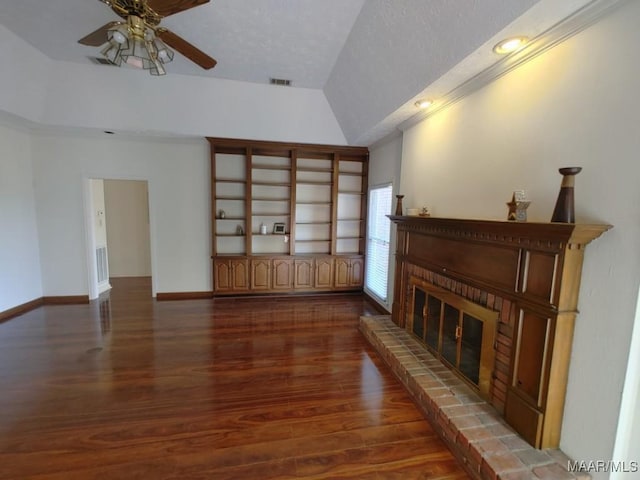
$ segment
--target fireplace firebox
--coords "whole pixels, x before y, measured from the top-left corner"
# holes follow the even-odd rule
[[[406,328],[416,337],[438,358],[481,394],[485,399],[490,400],[490,388],[494,362],[494,345],[498,313],[476,304],[460,296],[412,276],[409,281],[412,299]]]

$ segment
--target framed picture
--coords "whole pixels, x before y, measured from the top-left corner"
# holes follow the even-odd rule
[[[273,234],[285,234],[285,224],[283,223],[274,223],[273,232]]]

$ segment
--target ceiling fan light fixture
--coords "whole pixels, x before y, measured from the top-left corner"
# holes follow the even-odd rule
[[[77,41],[82,45],[100,47],[105,59],[101,62],[119,66],[124,63],[148,70],[154,75],[166,75],[164,65],[173,61],[175,50],[205,70],[213,68],[217,62],[212,58],[181,37],[159,25],[163,18],[209,2],[211,0],[100,0],[125,21],[112,21]]]
[[[123,60],[120,54],[122,50],[122,46],[117,44],[108,43],[105,48],[100,52],[108,61],[117,66],[121,66]]]
[[[174,52],[163,42],[159,38],[155,37],[153,43],[155,49],[156,55],[158,60],[164,64],[169,63],[173,60],[174,56]]]
[[[127,30],[124,25],[121,24],[116,27],[108,30],[107,33],[107,38],[110,43],[122,45],[128,44]]]
[[[153,65],[149,70],[150,74],[153,76],[161,76],[166,74],[166,70],[165,70],[162,62],[158,60],[153,61]]]

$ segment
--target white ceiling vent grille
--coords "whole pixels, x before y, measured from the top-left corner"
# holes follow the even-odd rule
[[[270,79],[270,84],[272,85],[287,86],[291,86],[291,80],[287,79],[271,78]]]

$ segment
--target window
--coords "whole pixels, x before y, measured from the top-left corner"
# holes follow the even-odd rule
[[[387,302],[387,295],[389,256],[390,226],[390,221],[387,215],[391,214],[392,194],[392,186],[388,185],[375,187],[370,190],[368,210],[368,222],[365,287],[372,294],[383,302]]]

